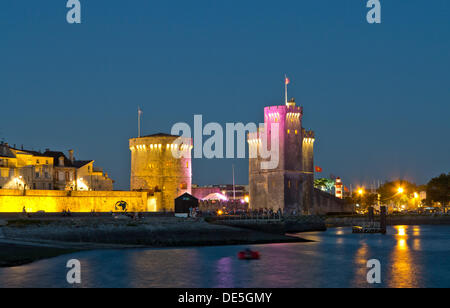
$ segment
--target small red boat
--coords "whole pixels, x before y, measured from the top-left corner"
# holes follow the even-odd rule
[[[259,252],[255,251],[252,251],[248,249],[247,250],[239,252],[238,255],[238,259],[243,260],[255,260],[260,259],[260,255]]]

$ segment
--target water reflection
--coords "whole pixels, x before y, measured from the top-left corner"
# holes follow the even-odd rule
[[[358,286],[365,282],[367,271],[366,265],[368,260],[370,259],[369,255],[369,251],[367,243],[364,240],[361,244],[360,248],[357,250],[355,254],[353,263],[355,264],[355,271],[353,281],[353,286]]]
[[[79,259],[82,264],[82,287],[161,287],[202,288],[206,287],[237,288],[241,287],[256,288],[295,287],[374,287],[367,283],[367,260],[378,259],[382,267],[382,287],[450,287],[450,226],[390,226],[386,235],[374,234],[352,234],[351,228],[330,229],[326,232],[303,233],[298,236],[317,241],[308,243],[257,245],[248,247],[261,252],[262,260],[246,262],[236,260],[237,251],[243,250],[243,246],[232,246],[189,248],[116,250],[87,251],[46,260],[15,268],[0,268],[0,287],[70,287],[66,281],[66,263],[68,259]]]
[[[230,257],[225,257],[220,259],[219,259],[216,264],[216,276],[217,282],[215,286],[213,287],[220,288],[232,288],[234,285],[233,279],[232,260]]]
[[[417,261],[412,258],[411,251],[408,245],[408,235],[412,231],[413,237],[416,234],[420,234],[420,227],[414,227],[414,229],[409,226],[395,226],[394,229],[398,232],[395,236],[396,242],[397,242],[392,252],[390,259],[389,287],[400,288],[410,288],[419,287],[417,281],[418,275],[421,275],[420,266]],[[415,246],[420,246],[420,240],[416,239],[414,243]]]

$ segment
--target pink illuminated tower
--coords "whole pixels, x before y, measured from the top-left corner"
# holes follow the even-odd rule
[[[270,140],[276,132],[278,143],[279,162],[277,168],[267,169],[261,168],[261,163],[268,160],[260,157],[262,144],[261,133],[250,133],[248,142],[251,150],[258,153],[258,157],[249,159],[249,175],[250,205],[252,209],[265,208],[276,210],[281,209],[284,213],[301,214],[310,214],[313,206],[314,174],[313,146],[315,139],[314,132],[305,130],[302,126],[303,108],[296,105],[295,100],[291,98],[285,105],[264,107],[264,122],[267,133],[268,149],[272,147]],[[278,132],[272,130],[272,123],[278,124]]]

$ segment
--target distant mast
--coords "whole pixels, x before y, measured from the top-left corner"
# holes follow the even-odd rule
[[[237,199],[236,198],[235,185],[235,175],[234,164],[232,164],[232,168],[233,180],[233,200]]]

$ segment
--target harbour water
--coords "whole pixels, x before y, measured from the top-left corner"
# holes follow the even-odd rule
[[[260,252],[262,259],[255,261],[239,261],[236,256],[238,252],[248,246],[233,246],[157,249],[110,250],[90,251],[61,256],[18,267],[0,269],[0,287],[73,287],[66,282],[67,269],[66,264],[69,259],[79,259],[82,267],[81,275],[82,283],[78,287],[217,287],[221,288],[244,287],[411,287],[450,287],[450,226],[397,226],[388,228],[388,235],[374,234],[351,234],[351,228],[337,228],[315,233],[303,233],[298,236],[316,241],[308,243],[255,245],[249,247]],[[371,259],[378,259],[381,263],[381,285],[371,285],[367,283],[367,262]]]

